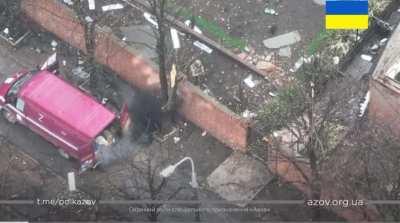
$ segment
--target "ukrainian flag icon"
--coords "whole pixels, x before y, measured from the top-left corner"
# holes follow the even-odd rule
[[[326,15],[325,17],[326,29],[368,29],[369,20],[368,11],[368,0],[326,0]]]

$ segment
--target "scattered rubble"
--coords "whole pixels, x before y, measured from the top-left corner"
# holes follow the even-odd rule
[[[276,65],[272,64],[271,62],[263,61],[258,61],[256,65],[256,68],[263,71],[268,72],[273,72],[277,70],[278,69]]]
[[[201,61],[200,60],[196,60],[192,65],[191,63],[190,69],[192,76],[195,77],[201,76],[205,75],[205,70],[203,65]]]
[[[248,118],[249,119],[257,117],[257,114],[253,112],[249,111],[251,110],[246,109],[242,114],[243,119],[244,118]]]
[[[274,15],[276,16],[280,14],[275,10],[271,8],[265,8],[264,12],[265,14]]]

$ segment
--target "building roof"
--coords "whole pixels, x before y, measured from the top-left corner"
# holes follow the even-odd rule
[[[400,26],[397,26],[388,42],[384,51],[376,67],[372,77],[376,80],[377,79],[383,79],[386,77],[391,79],[395,79],[396,74],[400,72],[400,70],[397,72],[394,71],[398,69],[396,67],[400,68],[400,44],[399,46],[400,40]]]
[[[20,92],[20,97],[27,102],[33,103],[37,106],[41,107],[43,111],[62,121],[77,131],[91,138],[97,135],[108,125],[115,119],[115,114],[96,101],[96,100],[55,75],[47,71],[41,71],[34,75],[31,80],[24,85]]]

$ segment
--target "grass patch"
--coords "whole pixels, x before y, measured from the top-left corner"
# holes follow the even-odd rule
[[[237,37],[233,37],[226,33],[223,28],[220,27],[216,22],[212,21],[210,21],[200,16],[194,16],[194,19],[197,26],[204,31],[208,32],[212,37],[217,39],[222,42],[222,43],[225,47],[232,48],[237,48],[241,50],[244,50],[247,44],[243,39]],[[186,19],[192,19],[193,17],[192,13],[188,10],[184,9],[180,9],[177,15],[180,16],[184,17]]]

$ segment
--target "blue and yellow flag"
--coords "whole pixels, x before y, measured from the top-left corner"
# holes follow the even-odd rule
[[[326,29],[368,29],[368,23],[369,25],[368,16],[368,0],[327,0],[326,3],[326,18],[325,16]]]

